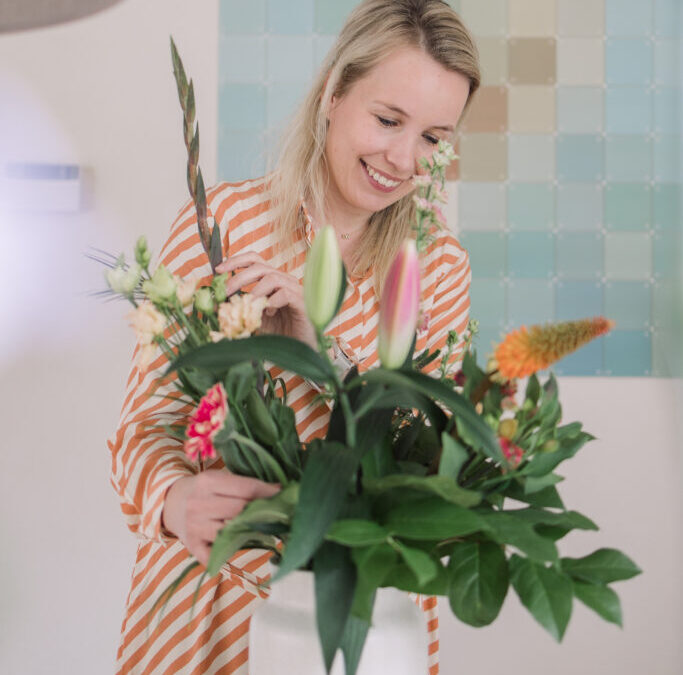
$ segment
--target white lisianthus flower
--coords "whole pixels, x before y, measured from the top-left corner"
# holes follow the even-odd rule
[[[141,269],[139,265],[135,264],[126,269],[121,265],[117,265],[116,267],[106,271],[105,276],[108,285],[113,292],[126,296],[130,296],[137,287],[141,276]]]
[[[212,296],[211,289],[207,287],[199,288],[194,295],[194,306],[196,310],[204,314],[212,314],[214,311],[214,300]]]
[[[160,265],[154,273],[151,279],[143,282],[143,290],[148,297],[152,302],[159,303],[172,302],[176,293],[176,282],[173,276],[164,265]]]
[[[183,279],[177,276],[173,276],[176,283],[176,294],[181,305],[184,307],[192,303],[197,285],[199,280],[193,276]]]

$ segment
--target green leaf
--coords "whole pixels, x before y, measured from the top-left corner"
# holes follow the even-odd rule
[[[383,523],[385,527],[395,535],[409,539],[422,540],[439,540],[467,535],[479,531],[488,529],[487,521],[477,513],[452,503],[445,502],[437,497],[431,497],[418,501],[411,501],[392,508],[386,515]]]
[[[172,37],[170,39],[173,69],[177,87],[179,99],[183,108],[187,97],[187,90],[188,88],[186,76],[182,62]]]
[[[540,384],[537,375],[534,373],[529,377],[526,388],[525,394],[525,398],[531,401],[534,407],[537,403],[540,395]]]
[[[578,435],[570,437],[562,438],[558,449],[551,453],[546,453],[536,454],[522,472],[524,475],[539,477],[543,476],[551,472],[562,462],[574,456],[584,444],[595,437],[587,433],[581,431]]]
[[[336,653],[342,641],[345,626],[350,615],[356,581],[356,571],[348,550],[336,544],[327,542],[322,545],[315,554],[313,565],[315,588],[316,612],[316,621],[327,672],[330,671]]]
[[[515,555],[510,560],[511,582],[522,603],[539,623],[559,642],[561,641],[571,616],[573,592],[572,580],[552,569]]]
[[[348,619],[344,631],[341,644],[341,648],[344,656],[345,666],[345,675],[355,675],[360,659],[371,621],[359,618],[351,614]]]
[[[508,510],[504,512],[527,521],[535,525],[540,524],[555,526],[568,527],[572,529],[592,530],[596,532],[599,528],[593,521],[576,511],[553,512],[537,508],[527,508]]]
[[[246,361],[269,361],[277,366],[319,383],[333,381],[334,375],[331,365],[324,360],[322,356],[306,344],[294,338],[278,335],[256,335],[244,339],[224,340],[214,343],[203,345],[175,360],[169,367],[168,372],[189,367],[198,368],[221,375],[232,365]]]
[[[223,254],[222,245],[218,223],[214,223],[211,235],[210,248],[210,263],[213,270],[223,261]],[[198,139],[198,131],[196,136]]]
[[[301,484],[298,503],[294,513],[291,533],[283,554],[281,562],[273,581],[281,578],[291,571],[299,568],[311,558],[322,541],[329,527],[335,520],[344,502],[350,482],[359,464],[359,457],[354,451],[338,443],[326,442],[316,439],[305,450],[308,456]]]
[[[505,492],[505,496],[512,499],[539,507],[559,508],[563,509],[564,505],[555,487],[551,486],[537,492],[530,494],[526,494],[520,484],[516,482],[512,482],[507,488]]]
[[[447,476],[457,481],[460,470],[469,457],[467,450],[448,433],[443,432],[441,436],[442,446],[442,452],[438,472],[439,475]]]
[[[387,543],[383,543],[366,548],[358,548],[352,549],[351,554],[357,570],[357,580],[351,612],[355,616],[370,621],[371,619],[376,589],[382,585],[385,579],[396,564],[399,554]]]
[[[555,485],[565,479],[557,474],[550,473],[540,477],[528,476],[524,482],[524,491],[527,495],[539,492],[547,487]]]
[[[557,550],[553,542],[539,535],[534,529],[532,524],[517,517],[510,512],[492,512],[480,514],[489,530],[489,536],[500,544],[507,544],[513,546],[524,553],[530,558],[539,562],[550,561],[555,562],[558,558]]]
[[[615,549],[602,548],[585,557],[579,558],[561,558],[562,569],[573,578],[595,584],[604,584],[629,579],[641,573],[641,569],[636,566],[634,562],[621,552]]]
[[[256,388],[257,378],[257,374],[256,370],[251,362],[242,362],[234,365],[229,369],[224,379],[224,383],[228,399],[231,405],[235,405],[243,403],[250,392]]]
[[[448,592],[450,581],[447,571],[441,564],[437,564],[437,575],[431,580],[423,585],[419,584],[413,571],[406,564],[402,563],[397,565],[388,573],[381,586],[390,587],[394,587],[409,592],[414,592],[429,595],[446,596]]]
[[[212,545],[209,561],[207,568],[209,574],[213,576],[218,573],[222,565],[226,562],[238,551],[248,547],[254,547],[268,549],[275,551],[277,541],[274,536],[248,530],[244,530],[233,526],[228,528],[224,527],[218,534]]]
[[[393,542],[397,547],[399,552],[405,563],[416,577],[418,583],[418,587],[422,587],[436,577],[438,573],[439,564],[426,552],[416,548],[410,547],[398,541]]]
[[[607,621],[622,627],[622,614],[620,601],[618,596],[610,587],[575,581],[573,583],[574,594],[581,602],[594,611],[600,616]]]
[[[368,546],[381,543],[387,541],[390,533],[374,521],[355,519],[337,520],[330,528],[325,537],[327,540],[336,542],[345,546],[353,547],[362,546]]]
[[[447,502],[466,507],[476,506],[481,500],[481,495],[477,492],[461,488],[454,479],[443,475],[422,476],[405,474],[394,474],[377,479],[363,479],[363,486],[370,495],[377,494],[396,489],[412,489],[437,495]]]
[[[448,568],[450,583],[448,595],[451,609],[460,620],[472,626],[479,627],[492,623],[499,614],[509,586],[509,575],[507,561],[502,547],[490,541],[482,542],[464,542],[456,545],[450,557]]]

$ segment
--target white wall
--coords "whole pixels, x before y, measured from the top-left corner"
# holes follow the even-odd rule
[[[137,235],[145,231],[156,251],[186,193],[180,114],[170,67],[168,36],[173,33],[190,75],[194,77],[203,142],[200,162],[209,182],[215,179],[217,112],[217,0],[126,0],[119,7],[73,25],[0,37],[0,163],[25,160],[71,162],[94,169],[93,209],[79,215],[59,217],[0,215],[0,418],[2,433],[0,583],[0,673],[111,673],[135,546],[120,517],[117,501],[108,481],[109,458],[105,443],[117,420],[133,340],[123,318],[126,307],[100,303],[84,294],[102,287],[101,269],[81,255],[91,245],[115,252],[130,249]],[[564,552],[575,556],[604,545],[622,548],[644,568],[644,575],[621,586],[626,628],[622,632],[577,606],[563,646],[557,647],[510,595],[498,624],[480,631],[457,625],[443,605],[441,641],[443,673],[548,675],[581,672],[591,675],[674,675],[681,672],[680,498],[680,446],[674,423],[683,402],[673,396],[674,384],[662,379],[563,378],[559,380],[566,420],[580,419],[597,438],[564,471],[566,504],[596,519],[603,532],[569,538]]]

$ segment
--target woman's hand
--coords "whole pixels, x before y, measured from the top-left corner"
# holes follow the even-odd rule
[[[167,492],[162,515],[162,527],[177,537],[202,565],[207,566],[212,542],[225,523],[239,514],[248,502],[254,499],[271,497],[280,491],[281,486],[277,484],[268,484],[254,478],[238,476],[224,469],[215,469],[201,472],[196,475],[182,478],[173,483]]]
[[[216,267],[216,272],[227,273],[238,270],[226,283],[226,292],[228,296],[250,284],[255,283],[251,294],[257,297],[265,296],[269,299],[262,318],[262,332],[291,336],[305,342],[315,349],[317,348],[317,340],[314,329],[307,316],[305,309],[302,286],[294,276],[278,270],[266,263],[260,255],[252,252],[231,256]]]

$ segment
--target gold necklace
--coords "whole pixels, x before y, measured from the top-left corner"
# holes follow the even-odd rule
[[[347,233],[341,233],[340,235],[342,239],[347,240],[349,240],[351,237],[351,235]]]

